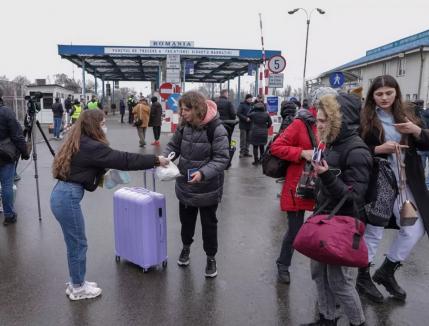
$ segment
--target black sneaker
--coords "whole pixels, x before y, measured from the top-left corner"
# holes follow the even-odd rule
[[[14,216],[7,218],[5,216],[4,222],[3,220],[3,225],[6,226],[11,225],[9,224],[13,224],[17,222],[17,215],[15,214]]]
[[[190,257],[189,259],[190,252],[190,248],[185,248],[185,246],[182,250],[178,260],[177,263],[180,266],[188,266],[190,262]]]
[[[214,257],[207,257],[207,263],[205,271],[205,277],[209,278],[213,278],[217,276],[217,274],[216,261]]]

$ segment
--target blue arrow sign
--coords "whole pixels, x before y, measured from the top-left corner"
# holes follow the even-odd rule
[[[166,102],[167,106],[167,108],[172,110],[173,112],[177,112],[178,108],[178,102],[181,96],[180,94],[176,93],[174,93],[169,96]]]
[[[340,88],[344,84],[345,80],[344,74],[341,72],[335,72],[330,74],[329,79],[331,87],[336,88]]]

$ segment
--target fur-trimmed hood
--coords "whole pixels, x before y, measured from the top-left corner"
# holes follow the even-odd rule
[[[321,97],[319,104],[319,109],[322,109],[326,113],[327,119],[327,125],[324,131],[319,131],[319,136],[322,142],[326,144],[332,144],[336,142],[340,142],[344,139],[357,134],[360,122],[360,116],[361,102],[359,97],[354,94],[341,94],[337,96],[328,95]]]

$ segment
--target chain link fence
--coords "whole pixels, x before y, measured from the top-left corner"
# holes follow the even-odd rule
[[[10,81],[0,80],[0,89],[2,94],[2,98],[5,106],[8,107],[14,111],[17,118],[21,123],[23,123],[26,112],[27,107],[26,106],[25,96],[27,92],[27,88],[23,85]]]

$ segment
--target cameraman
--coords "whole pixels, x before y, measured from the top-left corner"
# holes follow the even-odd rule
[[[28,159],[29,157],[22,129],[13,112],[8,108],[4,106],[0,93],[0,173],[1,195],[4,213],[4,226],[15,223],[17,220],[17,215],[14,210],[13,203],[13,183],[15,172],[15,164],[21,154],[22,159]],[[9,146],[15,146],[17,154],[11,157],[3,152]]]

